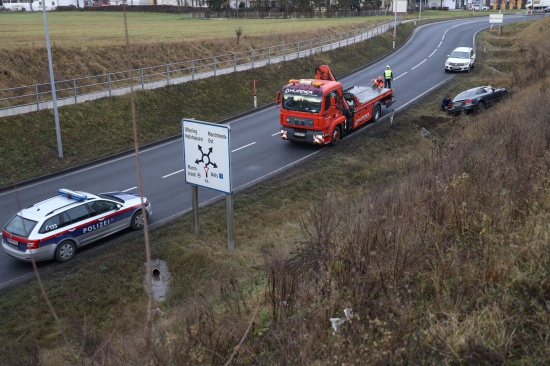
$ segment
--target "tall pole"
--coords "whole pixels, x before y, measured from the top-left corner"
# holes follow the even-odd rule
[[[55,83],[52,60],[50,41],[48,26],[45,1],[42,1],[43,7],[43,11],[45,31],[46,37],[49,68],[51,88],[54,113],[55,124],[58,149],[58,155],[59,159],[63,159],[63,153],[61,137],[60,126],[59,121]]]
[[[397,0],[393,0],[394,16],[394,23],[393,40],[393,49],[395,49],[396,31],[397,13]]]
[[[422,1],[423,0],[420,0],[419,15],[419,24],[421,20]]]

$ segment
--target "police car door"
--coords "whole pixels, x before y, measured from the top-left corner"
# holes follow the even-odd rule
[[[128,227],[127,222],[124,218],[125,215],[118,212],[120,207],[120,205],[112,201],[106,200],[97,200],[92,202],[88,203],[88,207],[92,214],[96,219],[93,225],[93,230],[97,231],[98,236],[105,236]]]
[[[69,235],[77,241],[79,245],[85,244],[93,240],[97,233],[94,233],[95,230],[92,229],[92,224],[94,220],[90,220],[91,215],[85,204],[81,204],[66,211],[66,213],[70,220],[70,222],[67,228]]]

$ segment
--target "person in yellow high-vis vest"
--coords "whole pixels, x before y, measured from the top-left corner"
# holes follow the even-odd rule
[[[387,88],[391,88],[391,82],[393,79],[393,75],[389,65],[387,65],[385,70],[384,73],[384,87]]]

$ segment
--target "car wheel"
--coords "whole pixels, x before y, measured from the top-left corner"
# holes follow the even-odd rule
[[[485,105],[481,100],[478,105],[478,112],[482,112],[486,109]]]
[[[444,72],[445,70],[445,74],[446,73],[450,72],[445,68]]]
[[[73,258],[75,254],[76,250],[76,246],[74,242],[67,240],[68,241],[64,241],[57,246],[55,253],[55,259],[60,262],[66,262]]]
[[[133,215],[131,221],[131,228],[134,230],[138,230],[143,229],[145,224],[145,219],[142,210],[137,210]]]
[[[340,126],[336,126],[333,131],[332,133],[331,144],[332,146],[336,146],[339,143],[341,136]]]
[[[381,115],[381,108],[380,104],[376,104],[373,108],[374,108],[373,113],[373,122],[377,122]]]

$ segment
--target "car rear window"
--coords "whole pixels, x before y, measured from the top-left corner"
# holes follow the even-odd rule
[[[27,238],[38,222],[16,215],[9,221],[5,228],[5,230],[11,234]]]
[[[475,91],[465,91],[458,94],[453,100],[454,101],[461,100],[475,96],[475,92],[477,91],[473,90]]]

